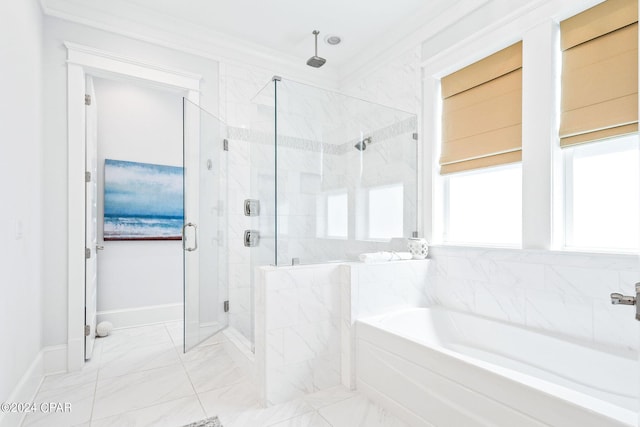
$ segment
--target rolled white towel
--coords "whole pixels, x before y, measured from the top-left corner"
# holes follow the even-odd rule
[[[409,260],[413,258],[410,252],[389,252],[383,251],[381,252],[369,253],[365,253],[358,255],[361,262],[367,263],[386,262],[390,261],[405,260]]]

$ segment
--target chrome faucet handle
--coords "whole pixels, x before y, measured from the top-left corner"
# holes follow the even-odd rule
[[[636,305],[636,320],[640,321],[640,282],[635,284],[635,288],[636,296],[626,296],[620,293],[610,293],[611,303],[615,305]]]
[[[626,296],[620,293],[611,293],[610,298],[611,296],[611,303],[615,305],[615,304],[628,305],[635,305],[636,303],[636,298],[632,296]]]

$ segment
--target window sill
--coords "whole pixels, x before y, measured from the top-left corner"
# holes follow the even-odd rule
[[[569,253],[593,255],[603,255],[626,256],[640,256],[640,249],[614,249],[592,248],[582,248],[578,247],[564,246],[557,250],[558,252]]]
[[[440,249],[454,253],[458,252],[463,253],[473,253],[483,251],[509,252],[523,254],[535,254],[557,256],[593,257],[599,259],[606,259],[608,258],[620,260],[620,259],[633,261],[637,260],[640,266],[640,253],[636,252],[618,252],[599,250],[600,251],[592,250],[588,251],[577,248],[532,249],[518,247],[467,245],[444,243],[434,244],[428,246],[436,252]]]

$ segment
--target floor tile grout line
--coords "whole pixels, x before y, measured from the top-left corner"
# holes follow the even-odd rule
[[[207,411],[206,411],[199,394],[195,387],[193,383],[193,381],[185,365],[185,361],[183,359],[180,354],[178,354],[178,357],[182,366],[183,370],[189,381],[194,392],[196,399],[197,399],[203,414],[207,417],[208,417]],[[178,346],[174,346],[174,347],[178,353]],[[166,324],[165,327],[166,329]]]
[[[95,407],[97,396],[98,383],[100,379],[100,372],[103,367],[104,347],[104,342],[101,346],[100,360],[98,361],[98,365],[96,371],[96,380],[93,399],[89,421],[90,426],[93,422],[93,418]]]
[[[150,371],[155,369],[168,368],[168,367],[179,363],[175,362],[169,364],[152,368],[143,369],[103,378],[101,378],[105,380],[109,379],[113,379],[132,374]],[[103,346],[101,355],[101,359],[98,365],[98,373],[97,377],[100,381],[100,372],[104,367],[105,363],[103,359],[104,357],[104,344]],[[159,346],[165,343],[153,344],[146,344],[136,347],[136,349],[157,345]],[[168,344],[173,344],[173,341],[169,332],[165,327],[165,331],[169,338],[170,343]],[[172,348],[176,351],[174,345],[170,345],[167,349]],[[181,355],[177,354],[179,360]],[[129,341],[132,337],[128,337]]]
[[[164,405],[175,401],[185,399],[191,397],[190,395],[188,396],[184,396],[169,400],[160,402],[157,402],[147,406],[132,409],[122,412],[110,415],[95,419],[91,418],[90,422],[96,421],[100,421],[108,418],[125,415],[130,413],[147,409],[160,405]]]
[[[102,349],[101,358],[97,370],[96,382],[92,407],[89,423],[114,416],[116,416],[144,409],[157,405],[167,403],[176,400],[182,399],[189,396],[184,396],[179,398],[166,401],[162,402],[157,402],[151,405],[133,409],[117,414],[114,414],[94,420],[94,413],[97,394],[98,383],[100,379],[100,372],[103,368],[103,358],[104,346]],[[104,378],[104,380],[110,380],[126,376],[150,371],[154,369],[164,369],[172,366],[171,363],[170,365],[143,370],[141,371],[131,372],[117,376]],[[165,331],[169,336],[170,341],[173,343],[173,341],[165,326]],[[178,358],[181,363],[179,355],[178,354]],[[175,346],[171,346],[173,347],[175,352]],[[133,337],[128,337],[129,340]]]
[[[285,419],[283,419],[267,425],[267,427],[271,427],[278,424],[284,423],[284,422],[293,420],[293,419],[301,417],[310,414],[317,413],[317,411],[309,405],[307,404],[311,409],[310,411],[298,414]],[[290,403],[294,401],[295,401],[295,399],[292,401],[282,403],[285,404]]]
[[[321,418],[323,420],[330,426],[333,426],[330,421],[325,418],[320,412],[318,409],[316,412]]]
[[[101,379],[98,373],[98,379],[107,380],[118,378],[129,375],[152,371],[158,369],[165,369],[175,365],[176,365],[180,364],[177,362],[173,362],[171,363],[166,365],[153,367],[154,368],[146,368],[139,370],[124,373],[112,376],[108,376]]]
[[[175,347],[184,347],[184,329],[182,326],[183,332],[182,331],[183,336],[183,342],[181,343],[176,343],[173,336],[169,330],[169,328],[166,322],[164,324],[165,329],[169,335],[170,338]]]
[[[165,404],[169,403],[176,400],[179,400],[191,397],[191,395],[183,396],[168,400],[160,401],[162,402],[157,402],[144,406],[135,408],[122,412],[95,419],[93,417],[93,407],[92,410],[92,415],[91,422],[96,421],[102,420],[108,418],[125,414],[141,410],[150,408],[154,406]],[[135,372],[131,374],[136,374]],[[94,400],[95,402],[95,395]],[[188,379],[188,374],[187,377]]]
[[[94,388],[94,392],[91,406],[91,410],[88,422],[91,424],[93,420],[93,415],[96,401],[98,384],[99,378],[99,372],[101,368],[100,363],[97,369],[96,379]]]

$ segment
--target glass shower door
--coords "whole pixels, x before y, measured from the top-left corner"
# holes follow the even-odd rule
[[[223,184],[223,174],[225,170],[224,141],[226,134],[226,126],[214,116],[184,98],[183,103],[184,221],[182,238],[184,261],[184,352],[191,349],[228,326],[228,287],[224,238],[223,231],[226,225],[226,216],[223,211],[226,194]]]

